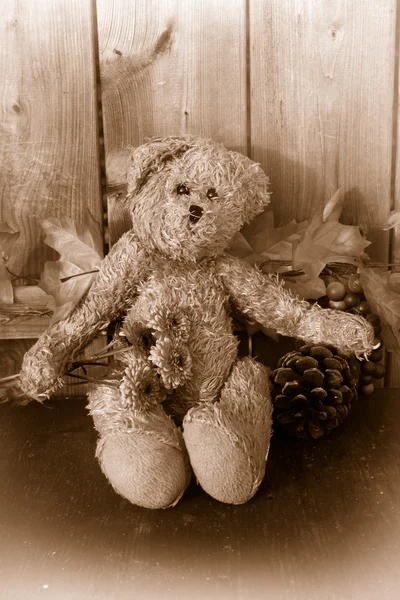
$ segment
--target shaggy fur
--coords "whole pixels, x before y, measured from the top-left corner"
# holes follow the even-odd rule
[[[52,326],[25,356],[21,374],[21,385],[26,394],[37,399],[47,398],[58,387],[67,364],[109,321],[124,315],[123,338],[126,349],[107,382],[92,388],[89,393],[89,408],[100,436],[97,453],[102,469],[116,490],[135,504],[152,508],[172,506],[179,500],[189,482],[192,468],[203,489],[222,502],[243,503],[254,495],[263,477],[271,432],[271,405],[268,369],[249,358],[239,360],[229,314],[231,304],[248,317],[285,335],[294,336],[313,343],[329,343],[346,353],[361,355],[372,351],[373,329],[364,319],[330,310],[320,310],[292,296],[277,280],[224,253],[233,235],[269,203],[268,179],[259,166],[243,156],[209,140],[177,137],[151,140],[133,152],[128,174],[128,197],[133,223],[132,230],[123,235],[103,262],[95,283],[70,317]]]

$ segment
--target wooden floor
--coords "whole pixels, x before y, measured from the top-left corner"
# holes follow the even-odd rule
[[[400,390],[380,390],[370,399],[359,404],[339,431],[317,443],[290,442],[274,437],[265,480],[256,498],[244,506],[225,506],[209,498],[194,483],[176,508],[154,512],[135,507],[115,494],[102,475],[94,457],[95,436],[82,399],[58,401],[49,408],[34,404],[24,408],[0,407],[0,546],[0,598],[15,599],[174,599],[207,599],[378,600],[400,599]]]

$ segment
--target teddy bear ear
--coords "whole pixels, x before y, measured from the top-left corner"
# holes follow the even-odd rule
[[[196,144],[196,139],[185,136],[181,137],[153,138],[137,148],[131,154],[127,177],[128,183],[128,198],[133,196],[139,192],[145,184],[151,174],[162,170],[167,162],[182,155],[188,150]]]
[[[247,157],[237,152],[231,151],[231,156],[235,163],[236,173],[235,178],[241,189],[241,194],[244,200],[245,217],[246,222],[250,222],[254,217],[263,211],[270,202],[269,179],[259,163],[256,163]]]

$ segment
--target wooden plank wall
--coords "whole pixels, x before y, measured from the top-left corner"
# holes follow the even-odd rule
[[[371,230],[382,226],[390,210],[392,153],[393,102],[395,50],[396,0],[322,0],[307,2],[296,0],[278,1],[252,0],[250,4],[251,74],[251,147],[254,158],[260,161],[271,174],[275,203],[276,224],[284,224],[290,216],[302,220],[309,217],[313,209],[327,201],[340,186],[347,192],[343,218],[350,224],[361,224]],[[385,261],[388,256],[387,239],[381,247],[381,234],[375,251]]]
[[[247,153],[246,9],[245,0],[209,0],[182,2],[171,0],[97,0],[100,64],[105,145],[109,196],[114,207],[110,219],[110,232],[112,239],[114,230],[120,233],[120,224],[114,222],[125,219],[114,202],[114,195],[125,178],[128,145],[137,146],[150,136],[178,135],[187,133],[212,137],[233,149]]]
[[[391,237],[380,230],[391,208],[398,206],[400,161],[392,142],[398,133],[398,9],[396,0],[206,0],[97,0],[69,1],[44,0],[36,11],[35,2],[6,0],[0,10],[6,43],[0,59],[6,85],[3,91],[1,188],[3,196],[0,218],[24,233],[12,268],[27,275],[37,276],[47,256],[36,223],[46,215],[63,212],[80,219],[87,205],[101,218],[95,78],[97,50],[99,57],[111,242],[130,224],[117,197],[124,186],[128,146],[138,146],[149,136],[187,133],[211,137],[260,161],[271,179],[276,225],[307,218],[341,185],[346,191],[345,222],[368,227],[373,259],[386,262],[400,257],[398,234]],[[400,385],[398,363],[392,360],[388,383]]]
[[[44,217],[66,215],[82,222],[88,207],[98,221],[102,222],[102,204],[99,172],[95,42],[93,34],[93,14],[91,0],[61,2],[57,0],[42,0],[36,2],[29,0],[3,0],[0,8],[2,49],[0,53],[0,69],[2,81],[0,115],[1,138],[0,153],[0,221],[6,221],[12,229],[20,231],[20,237],[10,259],[10,268],[15,274],[38,278],[47,259],[56,259],[57,255],[44,245],[40,222]],[[22,354],[34,340],[1,341],[2,364],[11,372],[17,372]]]
[[[347,224],[361,224],[373,243],[368,252],[375,261],[388,262],[390,255],[389,234],[381,229],[392,206],[392,138],[394,127],[393,107],[396,60],[396,0],[338,1],[263,0],[177,3],[166,0],[157,3],[128,0],[98,0],[99,43],[110,216],[111,240],[118,236],[130,224],[118,203],[117,194],[124,182],[128,146],[141,144],[146,136],[189,133],[213,137],[259,161],[271,178],[276,225],[282,225],[292,219],[305,220],[341,186],[347,192],[343,218]],[[388,383],[398,385],[396,360],[392,360]]]
[[[327,201],[339,186],[346,192],[343,221],[349,224],[361,224],[372,244],[367,251],[374,261],[387,263],[390,257],[389,233],[381,231],[392,207],[392,138],[395,118],[393,110],[396,51],[396,0],[322,0],[307,2],[296,0],[250,0],[250,18],[251,152],[254,159],[261,162],[271,177],[276,225],[282,225],[292,218],[300,220],[310,217],[314,209]],[[391,357],[386,384],[400,386],[398,360]]]

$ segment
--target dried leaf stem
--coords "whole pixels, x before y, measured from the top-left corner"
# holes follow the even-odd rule
[[[5,383],[19,378],[19,374],[20,373],[4,377],[0,379],[0,383]]]
[[[70,373],[66,373],[65,375],[69,377],[75,378],[81,380],[78,382],[76,382],[75,385],[81,385],[88,383],[109,384],[113,384],[117,383],[117,380],[103,379],[96,378],[84,376],[82,376]],[[67,384],[70,385],[74,385],[74,384]]]
[[[99,272],[99,268],[96,268],[96,269],[75,274],[71,275],[66,277],[60,278],[60,282],[63,283],[72,279],[75,278],[82,276]]]
[[[22,275],[18,275],[14,273],[9,269],[7,265],[5,265],[5,267],[7,271],[14,279],[14,281],[16,280],[23,279],[34,282],[36,284],[38,284],[39,280],[38,279],[27,276]]]

